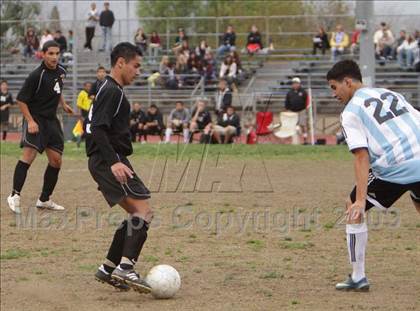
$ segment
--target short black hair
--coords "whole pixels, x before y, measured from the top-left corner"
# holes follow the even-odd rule
[[[326,77],[327,81],[332,80],[340,81],[340,82],[346,77],[347,77],[358,80],[358,81],[362,82],[362,77],[359,66],[358,65],[355,61],[351,60],[344,60],[337,62],[328,72]]]
[[[106,72],[106,68],[104,66],[100,66],[97,68],[97,72],[100,70],[105,70]]]
[[[114,47],[111,53],[111,67],[114,67],[117,61],[120,57],[124,58],[127,62],[134,58],[137,55],[142,56],[142,52],[140,51],[138,47],[129,42],[123,42],[121,43],[120,43]]]
[[[54,40],[50,40],[46,42],[45,42],[42,48],[42,52],[47,52],[47,50],[51,47],[55,47],[60,48],[60,45]]]
[[[185,105],[183,104],[185,103],[180,100],[176,101],[175,104],[181,103],[179,104],[183,105]]]

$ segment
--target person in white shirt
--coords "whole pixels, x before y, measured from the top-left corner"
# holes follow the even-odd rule
[[[408,35],[406,40],[404,40],[402,44],[397,48],[397,56],[398,64],[399,64],[401,68],[406,69],[412,67],[414,62],[415,54],[415,53],[418,48],[418,42],[414,39],[412,35]]]
[[[88,19],[86,23],[85,33],[86,35],[86,41],[84,45],[84,48],[89,51],[93,50],[92,49],[92,40],[95,34],[95,29],[97,24],[99,20],[99,13],[97,9],[96,10],[96,5],[95,3],[91,3],[91,9],[88,13]]]
[[[43,49],[43,45],[48,41],[54,40],[54,38],[48,28],[43,31],[43,35],[41,37],[40,41],[40,45],[39,46],[41,51]]]

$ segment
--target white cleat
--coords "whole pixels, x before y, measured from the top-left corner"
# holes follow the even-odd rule
[[[51,200],[49,200],[45,202],[43,202],[38,199],[36,205],[37,208],[41,209],[45,209],[57,211],[62,211],[66,209],[64,207],[57,204]]]
[[[9,208],[14,212],[14,213],[19,214],[21,213],[20,206],[20,195],[16,194],[12,195],[14,196],[10,195],[8,196],[7,200]]]

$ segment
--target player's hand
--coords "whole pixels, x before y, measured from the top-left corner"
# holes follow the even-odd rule
[[[118,182],[123,183],[121,184],[127,183],[127,178],[133,178],[133,176],[134,172],[127,166],[119,161],[111,166],[111,170]]]
[[[356,202],[352,204],[349,208],[346,213],[347,217],[347,221],[352,222],[357,220],[361,217],[363,217],[365,209],[366,202],[364,201],[356,201]]]
[[[37,123],[33,120],[32,121],[28,121],[28,132],[31,134],[35,134],[39,132],[39,127]]]
[[[73,109],[67,104],[63,104],[63,110],[67,113],[71,115],[75,114],[74,113]]]

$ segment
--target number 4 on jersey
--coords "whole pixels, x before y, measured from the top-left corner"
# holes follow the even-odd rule
[[[61,92],[60,86],[58,80],[55,84],[55,85],[53,89],[57,94],[60,94]]]

